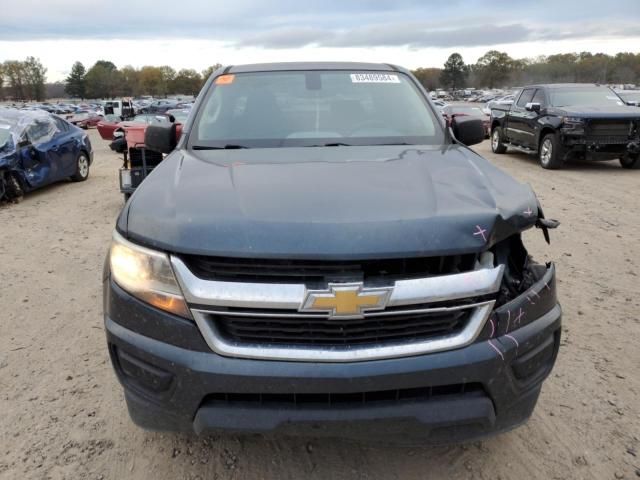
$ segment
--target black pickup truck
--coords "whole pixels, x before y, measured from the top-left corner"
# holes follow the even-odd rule
[[[534,263],[522,243],[521,231],[550,227],[530,186],[516,181],[466,146],[484,141],[482,120],[457,116],[449,129],[419,82],[407,70],[389,65],[357,63],[295,63],[234,66],[218,69],[206,83],[176,145],[175,125],[155,124],[146,128],[145,147],[169,154],[133,193],[118,219],[104,274],[104,315],[109,351],[133,420],[144,428],[197,432],[270,432],[446,442],[503,431],[523,423],[532,414],[542,383],[553,367],[560,342],[561,320],[553,263]]]
[[[552,84],[527,86],[523,89],[515,102],[509,106],[494,106],[491,112],[491,145],[494,153],[503,153],[510,147],[523,152],[537,155],[543,168],[552,169],[560,168],[570,158],[590,160],[606,160],[619,159],[623,168],[640,168],[640,111],[637,107],[629,106],[609,87],[592,84]]]

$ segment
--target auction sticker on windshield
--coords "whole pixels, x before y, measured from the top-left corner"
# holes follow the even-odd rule
[[[352,74],[350,75],[352,83],[401,83],[398,75],[392,74],[370,73],[360,73],[356,74]]]

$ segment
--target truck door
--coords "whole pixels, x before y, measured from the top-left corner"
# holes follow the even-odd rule
[[[527,88],[522,91],[516,102],[513,103],[507,115],[507,123],[506,134],[510,143],[527,146],[531,144],[531,132],[527,125],[529,121],[528,117],[528,113],[525,109],[526,104],[531,101],[535,93],[535,88]]]
[[[547,105],[546,97],[544,89],[537,88],[531,100],[531,103],[541,105],[539,111],[528,111],[525,109],[523,129],[527,132],[524,145],[537,151],[539,139],[539,133],[541,129],[541,125],[539,121]]]

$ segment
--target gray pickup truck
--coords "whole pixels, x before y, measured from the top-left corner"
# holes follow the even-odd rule
[[[145,428],[194,432],[274,432],[438,442],[475,438],[513,428],[527,420],[534,408],[543,382],[554,365],[560,342],[561,320],[553,263],[534,263],[522,243],[521,232],[538,226],[546,236],[550,226],[531,188],[507,175],[466,146],[484,141],[484,130],[480,119],[456,117],[449,129],[417,80],[407,70],[390,65],[357,63],[294,63],[222,67],[207,81],[177,143],[175,124],[153,124],[146,129],[145,147],[169,154],[137,188],[119,216],[104,271],[104,318],[110,355],[133,421]]]
[[[568,159],[595,160],[606,160],[619,159],[623,168],[640,168],[640,109],[629,105],[609,87],[591,84],[552,84],[526,86],[512,105],[494,105],[491,111],[491,146],[494,153],[504,153],[509,148],[538,156],[542,168],[553,169],[561,168]]]

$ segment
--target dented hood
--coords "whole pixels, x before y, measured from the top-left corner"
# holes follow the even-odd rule
[[[538,214],[536,197],[529,186],[518,182],[467,148],[455,145],[441,147],[425,146],[325,147],[198,151],[177,150],[167,157],[139,187],[119,218],[118,229],[132,240],[166,251],[217,256],[343,259],[424,256],[479,252],[498,241],[534,225]]]

